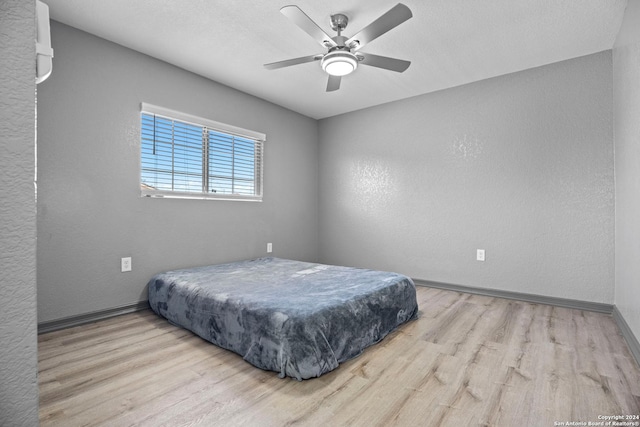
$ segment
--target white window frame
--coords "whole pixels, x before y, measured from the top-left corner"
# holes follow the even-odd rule
[[[141,103],[140,120],[140,172],[139,176],[141,192],[141,197],[173,198],[194,199],[219,200],[262,201],[263,195],[264,144],[266,140],[266,134],[241,128],[223,123],[158,106],[146,103]],[[145,188],[142,181],[142,114],[148,114],[204,128],[204,129],[253,140],[256,144],[255,148],[259,153],[255,155],[258,162],[256,166],[260,171],[254,171],[255,175],[254,181],[255,189],[254,195],[242,194],[221,194],[205,192],[186,192]],[[208,179],[208,154],[209,148],[203,139],[203,151],[207,159],[203,164],[203,179]]]

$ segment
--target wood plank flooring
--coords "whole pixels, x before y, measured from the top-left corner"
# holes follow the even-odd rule
[[[554,426],[569,422],[598,422],[601,415],[640,415],[640,370],[610,315],[434,289],[418,286],[419,319],[406,324],[360,355],[322,377],[301,382],[253,367],[236,354],[218,348],[187,331],[177,328],[148,310],[39,336],[40,421],[42,426],[294,426]]]

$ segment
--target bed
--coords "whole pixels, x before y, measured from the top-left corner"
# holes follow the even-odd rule
[[[303,262],[276,258],[261,258],[245,261],[165,272],[154,276],[148,284],[149,303],[153,311],[170,322],[193,332],[208,341],[239,354],[248,362],[261,369],[278,372],[281,378],[288,376],[299,380],[317,377],[337,368],[340,363],[357,356],[367,347],[378,342],[403,323],[416,318],[418,310],[415,286],[410,278],[395,273]]]

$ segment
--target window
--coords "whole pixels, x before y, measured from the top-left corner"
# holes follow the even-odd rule
[[[227,125],[143,103],[141,114],[141,195],[149,197],[168,197],[245,200],[262,201],[263,144],[266,138],[264,134]]]

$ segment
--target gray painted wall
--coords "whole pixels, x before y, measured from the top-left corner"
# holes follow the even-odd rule
[[[273,242],[274,256],[315,261],[318,252],[317,159],[317,122],[311,119],[67,26],[52,21],[52,42],[55,53],[53,74],[38,93],[39,167],[38,222],[38,321],[43,322],[125,305],[146,299],[146,284],[153,274],[164,270],[266,256],[266,242]],[[262,203],[139,198],[139,108],[142,101],[267,134],[265,149],[264,200]],[[120,257],[132,256],[133,272],[120,273]]]
[[[629,1],[622,26],[613,51],[615,162],[616,176],[616,223],[615,304],[636,337],[640,340],[640,175],[640,1]]]
[[[0,4],[0,269],[2,276],[0,292],[0,426],[34,426],[38,424],[36,295],[36,204],[34,187],[35,165],[35,1],[3,0]]]
[[[608,51],[322,120],[319,125],[320,161],[320,261],[397,271],[419,279],[604,303],[614,303],[614,187],[612,119],[612,51]],[[486,249],[486,262],[475,261],[477,248]]]

